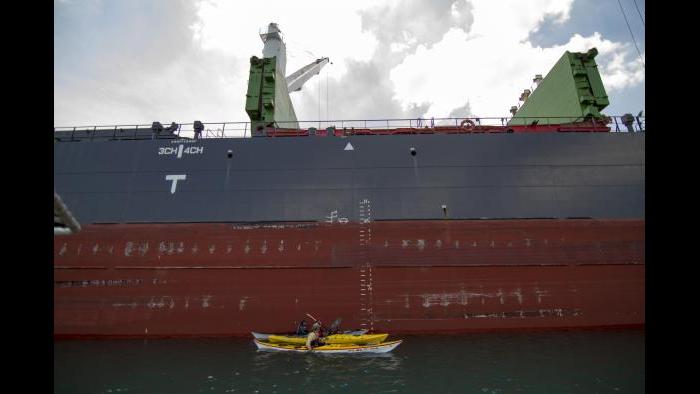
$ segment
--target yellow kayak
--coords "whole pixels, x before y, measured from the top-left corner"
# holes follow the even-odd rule
[[[285,344],[274,344],[254,339],[254,341],[259,350],[268,351],[287,351],[307,353],[311,352],[324,354],[325,353],[386,353],[391,351],[401,344],[403,340],[399,340],[377,344],[367,345],[361,345],[339,344],[327,345],[316,347],[311,350],[308,349],[304,346],[297,346]]]
[[[386,340],[389,334],[385,333],[386,334],[371,334],[359,335],[337,334],[330,335],[326,337],[322,337],[321,340],[327,344],[348,344],[361,345],[378,344]],[[299,345],[306,345],[306,337],[275,335],[269,335],[267,341],[271,343]]]

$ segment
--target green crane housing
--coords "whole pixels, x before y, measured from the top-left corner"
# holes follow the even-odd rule
[[[593,119],[601,119],[605,116],[600,111],[610,104],[594,58],[599,52],[594,48],[585,53],[567,52],[563,55],[531,94],[527,91],[520,98],[525,101],[507,125],[515,125],[544,124],[561,124]]]

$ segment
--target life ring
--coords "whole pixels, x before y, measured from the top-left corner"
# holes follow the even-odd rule
[[[466,119],[461,122],[460,127],[465,130],[471,130],[475,127],[475,123],[470,119]]]

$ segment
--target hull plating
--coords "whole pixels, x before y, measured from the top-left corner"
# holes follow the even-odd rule
[[[391,333],[524,328],[588,327],[644,324],[644,220],[579,220],[405,221],[335,224],[304,223],[250,224],[168,224],[88,225],[77,235],[54,238],[54,332],[57,337],[103,336],[207,336],[250,335],[250,331],[285,332],[293,329],[296,322],[309,312],[327,322],[342,316],[344,325]]]

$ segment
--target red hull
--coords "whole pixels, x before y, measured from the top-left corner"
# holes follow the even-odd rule
[[[54,237],[54,330],[56,337],[106,336],[208,336],[249,335],[250,331],[276,332],[289,331],[307,312],[328,321],[341,316],[346,328],[364,327],[393,333],[502,329],[644,325],[644,220],[579,220],[407,221],[336,224],[298,223],[250,225],[216,224],[167,224],[89,225],[76,235]]]

